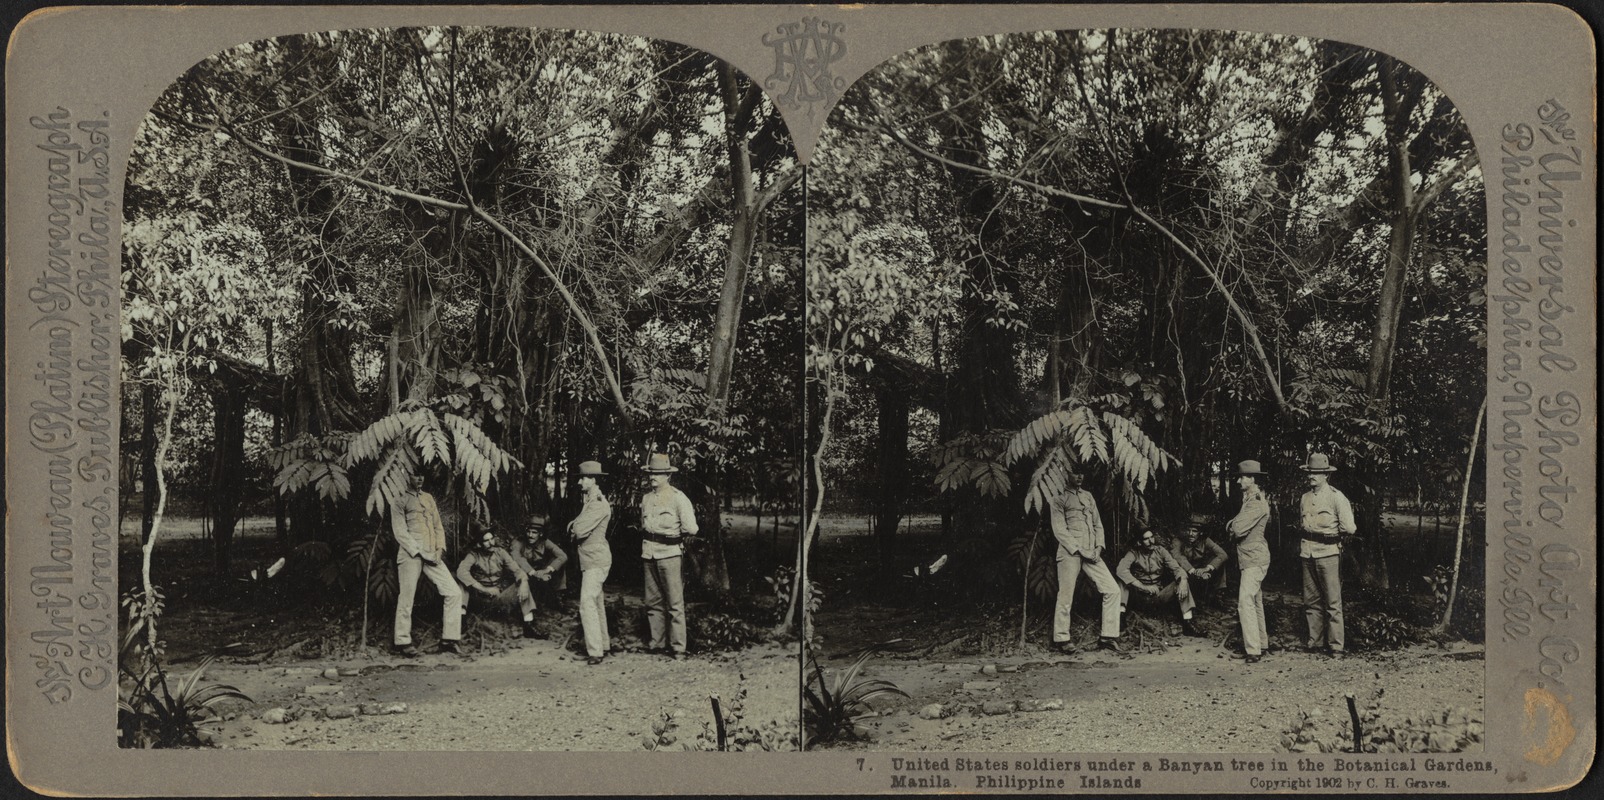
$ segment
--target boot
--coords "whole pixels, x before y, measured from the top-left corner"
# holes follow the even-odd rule
[[[542,639],[547,638],[545,634],[537,628],[532,621],[523,621],[523,638],[538,639]]]
[[[460,655],[461,652],[458,640],[441,640],[433,652],[439,654],[451,654]]]
[[[1206,635],[1200,631],[1196,625],[1194,620],[1185,618],[1182,622],[1182,631],[1186,636],[1195,637],[1203,637]]]

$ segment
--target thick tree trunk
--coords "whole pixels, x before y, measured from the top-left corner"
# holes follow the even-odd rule
[[[214,425],[213,461],[207,502],[212,520],[211,534],[214,546],[214,561],[219,574],[226,575],[231,573],[234,540],[241,514],[244,485],[246,399],[238,389],[224,388],[213,393]]]
[[[727,556],[727,532],[722,522],[722,516],[719,512],[720,498],[716,492],[710,491],[698,513],[698,520],[706,546],[698,559],[701,583],[705,589],[716,596],[727,597],[732,588]]]
[[[1376,320],[1373,328],[1366,382],[1367,393],[1374,408],[1381,408],[1387,399],[1399,324],[1403,307],[1404,291],[1417,222],[1417,213],[1412,176],[1408,130],[1414,104],[1409,98],[1402,97],[1396,74],[1401,67],[1393,59],[1381,58],[1377,64],[1387,139],[1387,166],[1390,178],[1392,220]]]
[[[892,387],[883,387],[876,392],[878,407],[878,491],[875,500],[875,530],[879,568],[882,576],[891,577],[895,566],[895,536],[902,517],[908,490],[907,466],[910,401],[906,394]]]
[[[728,401],[738,331],[750,262],[755,241],[757,208],[753,182],[752,161],[746,132],[750,125],[757,98],[757,87],[749,87],[743,96],[733,68],[722,64],[717,71],[725,115],[726,147],[729,161],[731,224],[725,270],[709,354],[707,393],[714,404],[722,405]]]
[[[1409,122],[1418,93],[1405,98],[1396,78],[1401,66],[1389,58],[1379,57],[1376,65],[1387,139],[1387,165],[1391,186],[1391,227],[1366,375],[1366,392],[1373,415],[1386,413],[1408,267],[1411,259],[1417,215],[1408,138]],[[1360,574],[1362,581],[1373,588],[1384,590],[1391,586],[1386,562],[1381,509],[1381,492],[1371,492],[1357,510],[1361,525]],[[1378,488],[1386,469],[1386,464],[1374,464],[1361,471],[1361,479]]]

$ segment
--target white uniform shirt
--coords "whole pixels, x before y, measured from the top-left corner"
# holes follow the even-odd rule
[[[661,488],[646,493],[642,499],[642,527],[647,533],[673,538],[694,535],[699,531],[692,503],[686,495],[671,485],[666,485]],[[667,544],[646,539],[642,543],[642,558],[649,560],[664,559],[683,555],[683,544]]]

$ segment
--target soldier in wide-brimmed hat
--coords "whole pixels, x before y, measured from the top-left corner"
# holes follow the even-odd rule
[[[642,550],[645,572],[644,596],[651,636],[650,650],[668,655],[675,660],[686,658],[687,628],[683,583],[684,539],[700,532],[693,507],[688,497],[669,483],[669,476],[677,471],[666,454],[652,454],[645,468],[653,488],[643,495],[641,508],[643,536]]]
[[[1262,586],[1270,564],[1270,550],[1264,536],[1270,513],[1268,501],[1257,481],[1264,474],[1258,460],[1246,460],[1239,463],[1236,472],[1236,479],[1242,493],[1242,505],[1239,513],[1227,523],[1227,530],[1235,543],[1239,570],[1238,613],[1242,633],[1243,653],[1232,656],[1244,658],[1249,664],[1258,662],[1269,646],[1264,612]]]
[[[1340,659],[1345,651],[1343,608],[1339,565],[1343,539],[1357,531],[1350,502],[1342,492],[1328,484],[1329,475],[1336,471],[1325,453],[1312,453],[1301,467],[1308,477],[1310,489],[1300,499],[1300,518],[1302,537],[1299,553],[1303,575],[1303,598],[1308,626],[1307,648],[1312,652],[1323,652]]]
[[[580,464],[577,481],[585,500],[579,515],[569,524],[568,529],[577,547],[582,576],[579,600],[579,612],[585,647],[590,665],[600,664],[610,649],[610,637],[606,618],[604,585],[612,563],[611,551],[606,538],[607,528],[612,514],[610,504],[599,488],[598,479],[606,475],[598,461],[585,461]]]

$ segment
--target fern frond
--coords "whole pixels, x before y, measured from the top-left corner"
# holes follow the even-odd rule
[[[344,499],[350,492],[350,483],[347,471],[338,463],[334,461],[322,463],[313,483],[320,497],[326,500],[337,502]]]
[[[418,469],[417,459],[410,442],[400,441],[385,450],[376,470],[366,502],[366,512],[382,518],[392,506],[405,496],[410,478]]]
[[[516,466],[521,467],[521,463],[497,445],[474,423],[455,414],[447,413],[442,416],[446,427],[451,432],[458,470],[470,480],[470,485],[482,492],[486,490],[495,475],[509,471]]]
[[[415,425],[409,425],[413,442],[420,454],[424,463],[441,463],[449,467],[452,461],[451,455],[450,440],[434,413],[426,410],[416,412],[417,418]]]
[[[1079,406],[1069,412],[1069,419],[1067,425],[1068,433],[1081,460],[1090,463],[1107,463],[1109,459],[1108,442],[1107,437],[1094,412],[1088,406]]]
[[[1074,410],[1057,410],[1044,415],[1029,423],[1011,437],[1004,451],[1004,464],[1013,465],[1021,458],[1038,453],[1043,445],[1056,439],[1062,431],[1070,425]]]
[[[343,461],[344,465],[348,467],[361,462],[377,458],[403,431],[403,417],[413,412],[399,412],[381,418],[350,439]]]
[[[1025,499],[1025,509],[1027,513],[1042,511],[1062,498],[1067,490],[1067,475],[1072,466],[1071,459],[1062,446],[1054,446],[1046,454],[1033,472],[1029,485],[1029,490]]]
[[[311,483],[319,462],[303,458],[297,458],[290,461],[279,471],[274,480],[274,486],[282,494],[291,494],[301,490]]]

